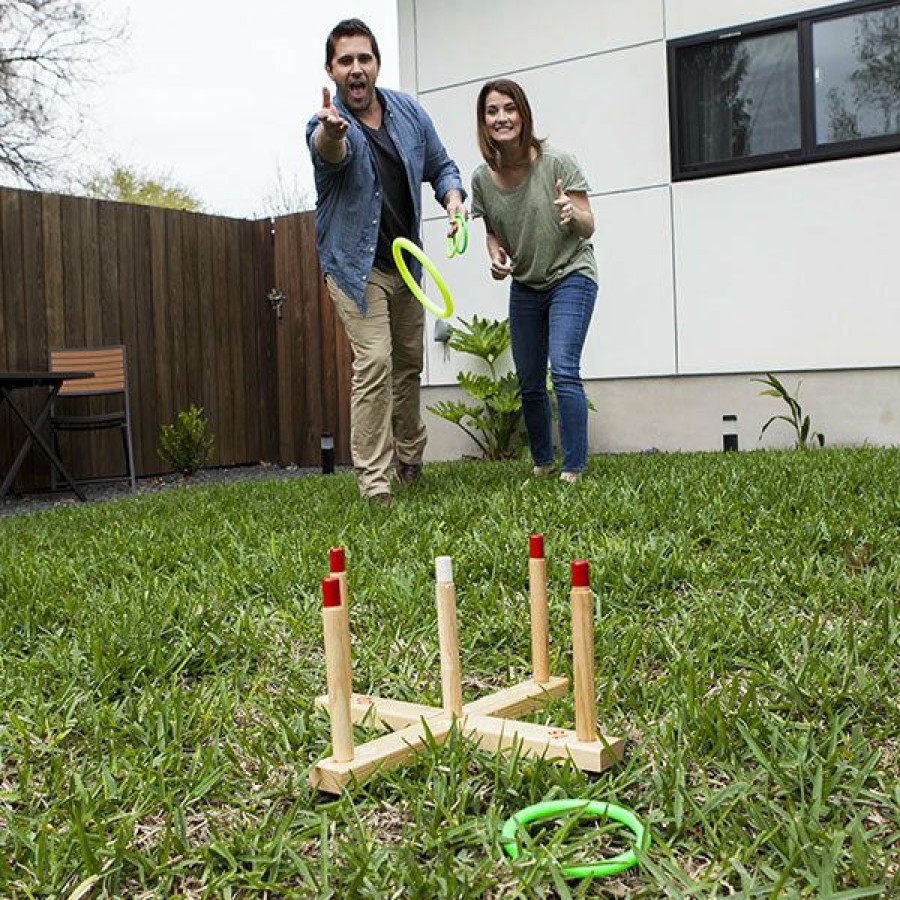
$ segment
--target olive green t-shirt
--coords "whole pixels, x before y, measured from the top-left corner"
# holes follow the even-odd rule
[[[494,235],[513,260],[512,278],[535,290],[545,291],[572,272],[580,272],[599,284],[597,265],[591,241],[577,235],[571,228],[560,226],[558,208],[553,204],[556,197],[556,180],[561,178],[564,191],[588,192],[589,186],[574,156],[544,144],[526,179],[513,190],[503,190],[495,184],[486,164],[480,165],[472,175],[472,214],[483,217],[488,231]]]

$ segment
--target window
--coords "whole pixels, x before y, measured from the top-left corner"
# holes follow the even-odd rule
[[[673,176],[676,180],[750,170],[888,150],[900,150],[900,2],[857,2],[669,43]]]

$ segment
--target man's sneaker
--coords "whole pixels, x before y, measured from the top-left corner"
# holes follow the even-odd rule
[[[401,485],[408,486],[418,482],[422,477],[422,464],[412,464],[400,463],[397,467],[397,480]]]
[[[560,474],[560,480],[567,483],[576,483],[579,478],[579,473],[575,472],[567,471],[562,471]]]
[[[387,508],[391,506],[392,499],[390,493],[380,493],[372,495],[366,497],[367,501],[372,505]]]
[[[556,467],[552,464],[538,465],[533,466],[532,474],[537,477],[542,477],[552,475]]]

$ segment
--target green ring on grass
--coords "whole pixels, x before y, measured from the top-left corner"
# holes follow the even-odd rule
[[[452,297],[446,283],[434,264],[420,247],[407,238],[399,237],[394,239],[392,246],[392,253],[396,266],[408,288],[426,309],[439,318],[445,319],[452,315],[454,307]],[[422,289],[414,280],[403,257],[403,251],[408,252],[419,261],[432,278],[442,295],[444,302],[444,309],[439,308],[427,297]]]
[[[456,213],[454,219],[458,224],[456,231],[447,237],[447,249],[446,254],[448,259],[452,258],[456,255],[462,255],[466,251],[468,244],[468,224],[465,216],[461,213]]]
[[[522,852],[516,837],[518,830],[533,822],[554,818],[573,811],[589,816],[610,818],[626,826],[635,835],[634,848],[645,851],[650,845],[650,835],[636,815],[628,809],[606,802],[575,799],[565,799],[538,803],[516,813],[505,822],[501,834],[500,841],[504,850],[511,859],[516,860]],[[637,864],[637,856],[633,849],[594,863],[561,868],[564,877],[576,879],[614,875]]]

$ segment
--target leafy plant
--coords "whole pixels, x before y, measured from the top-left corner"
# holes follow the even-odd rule
[[[175,423],[162,425],[160,431],[160,442],[159,454],[163,461],[176,471],[189,476],[194,474],[208,462],[214,443],[213,435],[207,433],[208,423],[202,408],[192,403],[190,409],[179,412]]]
[[[461,327],[454,327],[448,343],[450,349],[478,357],[487,365],[488,373],[460,372],[456,379],[465,392],[477,402],[473,403],[462,400],[442,401],[428,407],[432,413],[459,426],[477,445],[486,459],[493,460],[512,458],[517,455],[521,438],[521,403],[516,376],[514,372],[498,373],[497,361],[510,346],[509,320],[491,320],[474,315],[470,322],[460,318]]]
[[[789,415],[773,415],[763,426],[760,433],[760,440],[768,428],[774,421],[779,420],[786,422],[795,430],[795,448],[800,449],[810,449],[816,442],[820,447],[824,445],[825,439],[822,433],[811,430],[811,420],[808,414],[804,416],[798,399],[800,383],[797,388],[797,396],[792,396],[787,389],[775,375],[768,373],[764,377],[750,379],[767,386],[766,390],[760,392],[760,396],[770,396],[783,400],[789,408]]]

